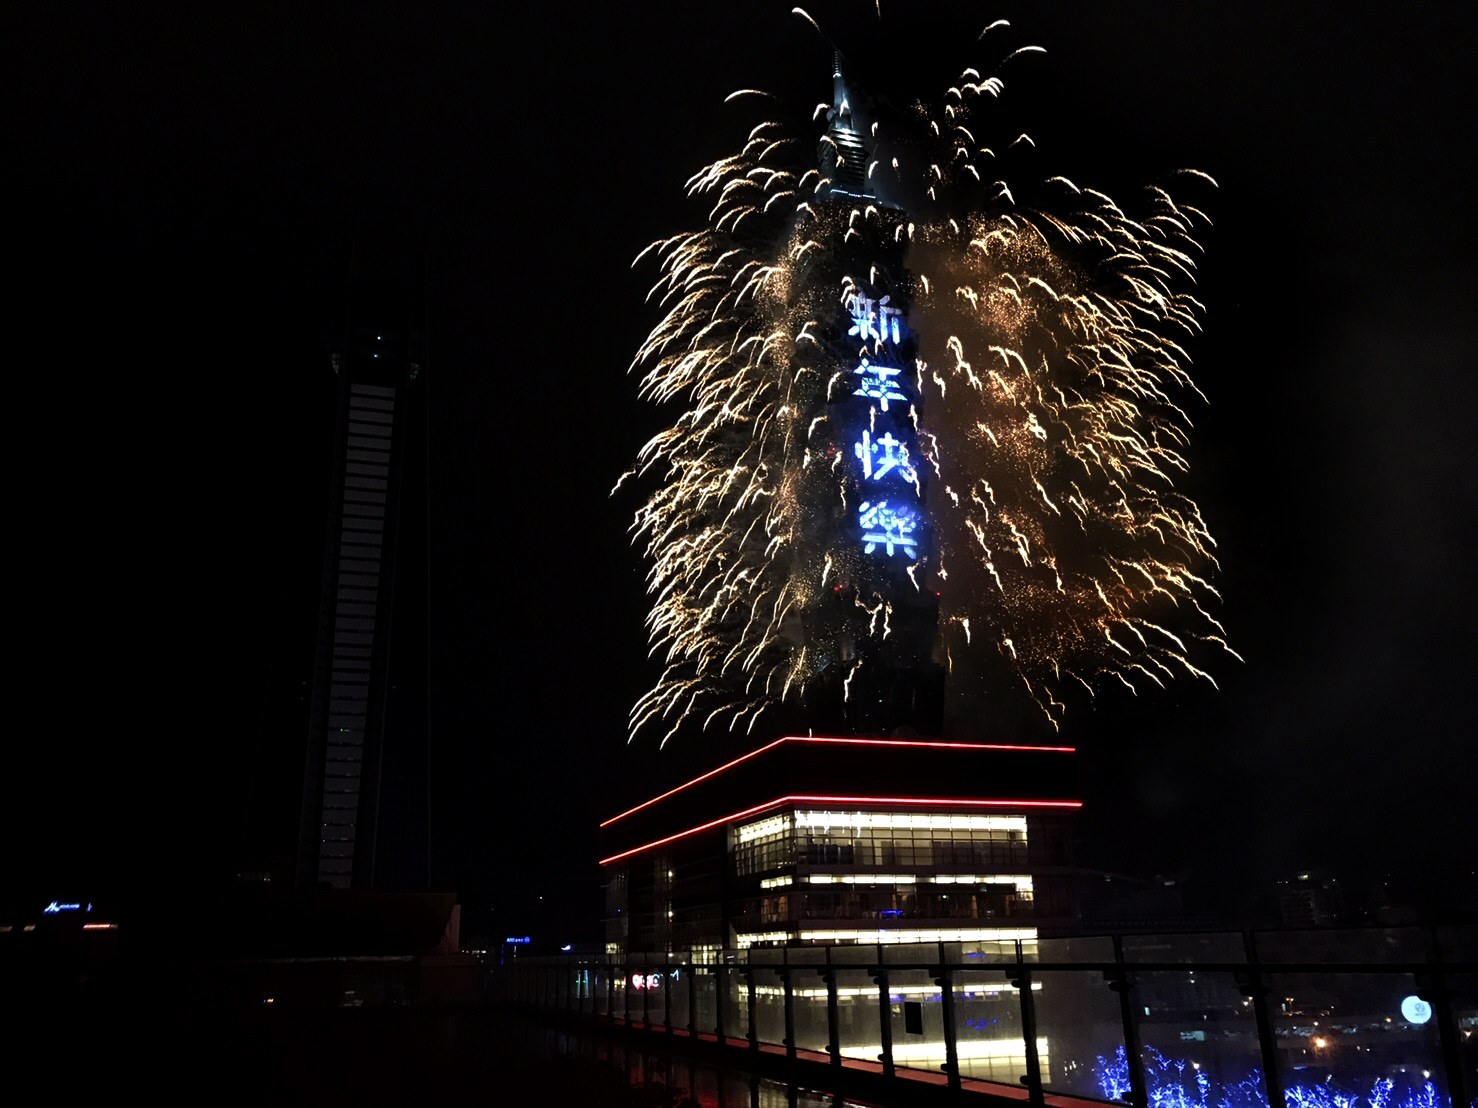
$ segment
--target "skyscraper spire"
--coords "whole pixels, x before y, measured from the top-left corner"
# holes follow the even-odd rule
[[[823,141],[820,153],[820,169],[831,180],[832,192],[855,196],[871,196],[867,175],[869,153],[863,125],[860,121],[843,72],[841,51],[835,50],[833,65],[833,106],[828,113],[828,141]]]

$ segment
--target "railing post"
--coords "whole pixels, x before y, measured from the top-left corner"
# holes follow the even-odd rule
[[[623,1016],[625,1024],[630,1025],[631,1021],[631,1000],[633,991],[631,963],[624,963],[622,969],[623,995]]]
[[[642,995],[642,1025],[644,1030],[650,1027],[650,988],[652,973],[639,973],[639,979],[643,980]]]
[[[720,1045],[724,1045],[727,1040],[724,1015],[724,1010],[728,987],[728,970],[727,965],[721,962],[714,969],[716,980],[715,1033]]]
[[[941,964],[937,969],[935,981],[941,992],[941,1013],[946,1052],[946,1060],[941,1069],[946,1073],[948,1086],[952,1090],[958,1091],[961,1087],[961,1076],[958,1058],[958,1049],[951,967]]]
[[[794,992],[792,971],[786,966],[778,971],[783,990],[784,1034],[783,1044],[788,1058],[793,1060],[796,1056],[796,1050],[794,1012]]]
[[[1417,974],[1415,995],[1430,1005],[1437,1025],[1447,1083],[1448,1102],[1456,1107],[1470,1104],[1457,1029],[1453,1018],[1451,1002],[1455,994],[1447,984],[1444,972],[1434,965],[1432,972]]]
[[[1244,948],[1249,965],[1247,970],[1235,976],[1241,995],[1250,1000],[1253,1008],[1263,1066],[1264,1086],[1270,1108],[1284,1108],[1285,1102],[1275,1035],[1267,1003],[1269,988],[1262,979],[1253,934],[1248,930],[1244,935]]]
[[[670,948],[666,953],[662,982],[664,1005],[664,1029],[669,1034],[673,1033],[672,1014],[672,961]]]
[[[1018,965],[1010,984],[1019,991],[1020,1015],[1023,1036],[1026,1073],[1020,1077],[1020,1083],[1027,1088],[1029,1104],[1040,1106],[1044,1104],[1044,1095],[1037,1044],[1037,1029],[1031,971],[1020,960],[1020,945],[1018,944]]]
[[[1116,968],[1108,973],[1110,989],[1118,994],[1126,1060],[1130,1085],[1129,1102],[1137,1108],[1147,1108],[1148,1100],[1146,1084],[1143,1069],[1143,1060],[1134,1001],[1131,995],[1133,984],[1123,963],[1122,937],[1116,935],[1113,939]],[[1279,1108],[1278,1103],[1270,1101],[1270,1108]]]
[[[874,973],[873,979],[878,986],[879,998],[879,1017],[881,1052],[878,1059],[882,1064],[885,1078],[895,1077],[895,1066],[893,1054],[891,998],[889,986],[888,971],[879,966]]]
[[[615,964],[612,956],[608,954],[605,961],[606,975],[607,1004],[606,1015],[608,1022],[614,1024],[617,1020],[614,1006],[615,986]]]
[[[757,994],[755,976],[755,971],[751,966],[747,966],[743,973],[746,988],[747,1006],[747,1026],[746,1037],[751,1051],[757,1051],[759,1044],[757,1032]]]
[[[827,1033],[828,1041],[827,1050],[831,1066],[840,1067],[842,1059],[840,1041],[839,1006],[837,977],[835,969],[831,965],[831,954],[829,949],[827,955],[827,965],[823,978],[827,992]]]
[[[688,1018],[687,1027],[690,1038],[696,1040],[699,1033],[697,1022],[697,1004],[698,978],[695,959],[690,958],[689,965],[688,994]]]

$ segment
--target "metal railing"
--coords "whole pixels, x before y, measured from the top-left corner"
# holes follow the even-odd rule
[[[1371,932],[1374,952],[1406,957],[1352,959],[1348,932],[1290,934],[1346,936],[1328,960],[1282,957],[1309,948],[1284,942],[1274,951],[1251,935],[1170,936],[1027,941],[1009,955],[956,943],[882,946],[797,947],[723,952],[701,962],[673,953],[522,959],[489,969],[488,999],[671,1035],[683,1035],[838,1066],[868,1067],[889,1077],[919,1070],[942,1070],[951,1089],[982,1080],[1024,1086],[1032,1105],[1056,1094],[1127,1103],[1139,1108],[1255,1108],[1256,1104],[1311,1108],[1426,1108],[1473,1105],[1478,1037],[1478,961],[1443,960],[1435,941],[1391,943],[1392,932]]]

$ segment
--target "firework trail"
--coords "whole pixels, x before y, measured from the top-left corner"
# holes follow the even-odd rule
[[[751,129],[741,150],[694,175],[687,188],[709,204],[708,226],[652,244],[661,272],[651,296],[664,313],[635,358],[645,399],[686,409],[642,449],[632,473],[655,483],[632,528],[651,563],[649,633],[664,673],[632,711],[631,731],[660,728],[663,743],[685,725],[748,730],[768,707],[804,699],[827,680],[845,696],[859,670],[884,658],[898,621],[927,608],[930,656],[953,674],[1007,673],[1057,725],[1065,685],[1162,685],[1174,676],[1209,677],[1193,660],[1207,643],[1229,650],[1210,612],[1214,544],[1195,504],[1175,487],[1186,471],[1184,395],[1197,396],[1181,341],[1197,331],[1201,305],[1191,296],[1201,212],[1154,186],[1133,219],[1107,196],[1056,177],[1038,188],[1044,201],[1018,205],[998,166],[1031,139],[985,144],[1002,81],[968,68],[934,106],[890,115],[847,93],[839,63],[833,104],[818,106],[812,133],[768,119]],[[883,436],[877,420],[893,399],[892,421],[907,418],[911,445],[889,445],[890,479],[910,487],[919,518],[882,542],[859,542],[856,522],[876,502],[856,471]],[[889,341],[899,360],[898,392],[867,391],[864,440],[841,415],[868,357],[884,362]],[[907,305],[901,329],[882,310],[886,304]],[[1209,188],[1205,175],[1186,170],[1183,185]],[[773,104],[746,89],[731,97]]]

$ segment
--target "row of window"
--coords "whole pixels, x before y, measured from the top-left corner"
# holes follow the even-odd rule
[[[798,919],[877,920],[882,923],[892,919],[1001,919],[1030,913],[1033,902],[1030,896],[1004,890],[956,890],[952,891],[900,891],[883,889],[807,891],[792,891],[749,898],[738,902],[737,910],[745,925],[782,923]]]
[[[896,838],[868,835],[849,842],[838,842],[808,837],[794,843],[783,838],[740,844],[733,849],[735,872],[741,876],[774,871],[797,863],[816,866],[875,866],[942,867],[989,870],[998,868],[1024,866],[1027,860],[1027,844],[1024,837],[997,839],[989,832],[980,832],[981,838],[973,840],[958,832],[955,838],[900,837]]]

